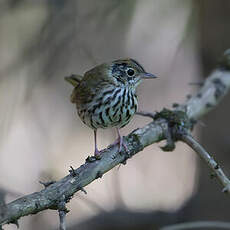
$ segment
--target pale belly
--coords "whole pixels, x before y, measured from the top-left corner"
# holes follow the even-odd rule
[[[111,127],[119,127],[119,128],[123,127],[130,122],[137,109],[137,98],[135,94],[131,92],[124,88],[125,89],[117,89],[112,93],[108,94],[105,93],[94,98],[94,100],[86,105],[82,106],[83,105],[77,105],[77,108],[79,116],[84,123],[93,129],[103,128],[103,129]]]

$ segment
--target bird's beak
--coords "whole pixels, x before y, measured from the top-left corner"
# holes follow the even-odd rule
[[[141,78],[146,79],[153,79],[158,77],[154,75],[153,74],[144,72],[145,73],[141,73],[140,76]]]

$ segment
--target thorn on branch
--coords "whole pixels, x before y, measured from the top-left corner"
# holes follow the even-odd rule
[[[46,188],[52,184],[53,184],[57,181],[51,181],[45,182],[39,181],[40,185],[41,184]]]
[[[79,175],[77,174],[72,166],[70,166],[70,168],[69,172],[72,177],[75,177]]]
[[[96,159],[92,156],[88,156],[85,161],[87,162],[85,163],[90,163],[96,161]]]
[[[154,118],[156,114],[156,113],[147,112],[143,111],[140,111],[136,112],[136,114],[142,116],[149,117],[153,119],[154,119]]]
[[[173,103],[172,106],[174,108],[176,108],[180,106],[178,103]]]
[[[219,166],[217,162],[216,165],[214,168],[216,170],[220,169],[219,168]]]
[[[91,163],[101,159],[102,158],[101,153],[100,155],[92,156],[88,156],[85,161],[87,162],[85,163]]]
[[[206,103],[205,107],[206,105],[206,108],[212,108],[214,106],[210,103]]]
[[[98,170],[96,177],[95,176],[96,179],[101,178],[102,178],[103,174],[104,173],[102,173],[99,171]]]
[[[87,192],[83,187],[79,187],[79,190],[83,192],[85,194],[87,194]]]
[[[217,177],[216,173],[211,173],[210,176],[211,179],[213,179]]]

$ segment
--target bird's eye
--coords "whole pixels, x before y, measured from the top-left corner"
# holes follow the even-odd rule
[[[127,70],[127,74],[130,76],[133,76],[135,72],[132,68],[130,68]]]

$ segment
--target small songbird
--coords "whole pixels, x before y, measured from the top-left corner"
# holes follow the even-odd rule
[[[157,77],[152,74],[147,73],[139,63],[133,59],[121,59],[99,65],[85,73],[84,76],[76,75],[72,75],[64,78],[75,87],[71,96],[71,102],[76,104],[78,115],[85,124],[94,130],[95,152],[95,156],[101,155],[97,147],[97,129],[100,128],[104,129],[111,127],[115,127],[118,135],[118,139],[116,142],[119,146],[119,151],[121,151],[123,145],[127,151],[127,147],[123,141],[122,137],[120,134],[119,129],[127,125],[137,110],[138,104],[136,92],[136,89],[142,79],[152,79]]]

